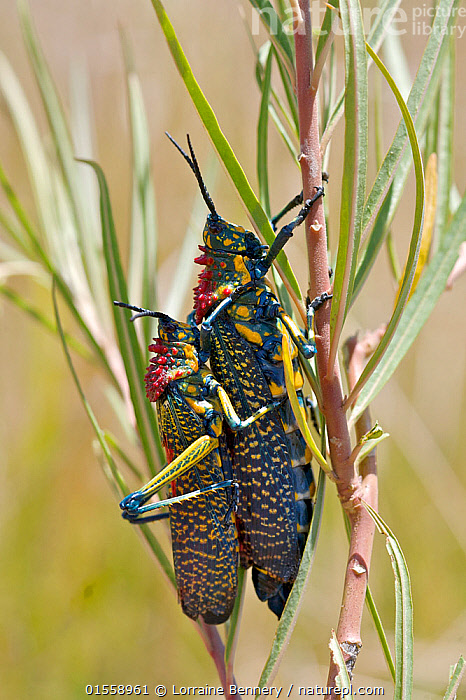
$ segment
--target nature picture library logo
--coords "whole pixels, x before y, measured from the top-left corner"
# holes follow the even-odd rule
[[[421,3],[409,8],[397,8],[384,11],[381,7],[362,7],[362,14],[364,30],[367,34],[375,22],[384,26],[385,33],[395,36],[400,36],[408,34],[419,36],[429,36],[434,31],[441,31],[457,38],[461,39],[466,31],[466,7],[451,7],[455,3],[443,4],[433,4]],[[299,9],[296,4],[285,10],[285,19],[281,23],[273,7],[266,7],[253,12],[251,26],[252,34],[259,34],[261,21],[265,22],[271,35],[276,35],[284,30],[289,36],[303,31],[304,24],[298,15]],[[328,6],[319,0],[314,0],[310,3],[312,27],[320,27],[326,10]],[[336,36],[344,34],[339,22],[335,21],[331,29]],[[440,19],[451,18],[447,25],[442,21],[442,30],[436,30],[435,18]],[[335,8],[335,20],[338,12]]]

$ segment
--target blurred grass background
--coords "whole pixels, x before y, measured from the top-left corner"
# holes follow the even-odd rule
[[[0,538],[0,694],[12,698],[83,698],[85,684],[219,685],[214,666],[135,533],[123,520],[92,449],[93,433],[77,396],[59,342],[2,299],[0,345],[1,417]],[[464,516],[466,484],[466,327],[464,321],[466,282],[465,276],[443,298],[391,382],[377,398],[371,413],[392,436],[379,448],[380,512],[397,536],[406,556],[412,579],[415,620],[415,698],[440,698],[447,682],[448,668],[466,648],[466,525]],[[127,242],[131,200],[130,145],[119,23],[131,39],[150,124],[161,264],[157,290],[161,311],[196,193],[196,182],[163,133],[168,129],[181,143],[189,130],[202,167],[211,149],[169,55],[149,0],[60,4],[57,0],[30,0],[31,10],[39,36],[66,109],[69,104],[70,71],[85,67],[89,74],[94,114],[95,156],[107,175],[122,252]],[[250,180],[255,184],[255,133],[259,105],[250,47],[236,3],[169,1],[167,9],[197,77]],[[317,557],[299,621],[274,686],[325,684],[330,629],[337,623],[346,554],[346,540],[335,492],[329,486]],[[255,685],[270,647],[276,620],[248,589],[237,657],[237,681],[243,685]],[[390,313],[395,293],[383,255],[349,319],[346,334],[378,326]],[[46,126],[23,46],[14,4],[0,3],[0,47],[14,66],[42,125]],[[275,211],[300,189],[299,175],[274,133],[269,154],[272,204]],[[0,156],[18,193],[33,212],[25,164],[3,104],[0,111]],[[391,569],[382,538],[377,537],[370,582],[387,631],[393,631],[394,596]],[[357,665],[357,684],[391,686],[369,615],[363,623],[364,648]],[[461,194],[466,180],[466,134],[462,121],[466,100],[461,81],[466,53],[465,38],[458,41],[457,112],[455,135],[456,181]],[[97,370],[76,359],[86,393],[103,426],[119,431],[99,384]],[[326,199],[330,228],[337,234],[338,220],[341,124],[332,152]],[[222,173],[213,193],[218,211],[231,221],[246,224],[248,220]],[[405,254],[412,218],[413,192],[409,187],[392,229],[400,257]],[[16,278],[16,287],[37,305],[50,311],[50,296],[25,278]],[[297,235],[287,250],[301,285],[305,285],[303,241]],[[425,38],[408,34],[406,50],[414,72]],[[399,120],[395,106],[388,99],[384,106],[387,146]],[[416,3],[404,2],[408,17]],[[243,3],[249,23],[250,6]]]

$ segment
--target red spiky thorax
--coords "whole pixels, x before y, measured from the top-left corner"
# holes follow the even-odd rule
[[[200,324],[215,304],[231,295],[236,286],[247,283],[251,279],[242,255],[237,255],[224,251],[215,251],[205,246],[198,246],[202,254],[195,259],[195,263],[204,266],[204,270],[198,276],[198,284],[194,289],[194,306],[196,323]]]
[[[149,351],[155,353],[155,356],[150,359],[150,363],[145,376],[146,395],[151,402],[155,402],[161,395],[168,386],[170,382],[187,377],[197,372],[199,367],[197,354],[195,348],[191,345],[187,343],[177,342],[172,342],[168,343],[160,338],[154,338],[154,343],[149,346]]]

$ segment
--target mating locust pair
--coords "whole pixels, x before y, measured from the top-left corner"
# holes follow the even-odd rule
[[[290,340],[296,391],[303,411],[302,376],[298,361],[298,350],[306,359],[315,355],[315,346],[294,323],[265,284],[265,276],[280,250],[309,213],[314,202],[324,193],[321,187],[304,205],[297,216],[280,230],[269,250],[253,233],[220,218],[204,183],[189,139],[190,157],[170,138],[193,170],[209,212],[203,234],[204,243],[196,262],[204,267],[194,294],[194,311],[190,322],[183,324],[161,313],[115,302],[136,312],[132,320],[142,316],[157,317],[159,335],[148,349],[154,353],[145,378],[147,398],[156,403],[159,428],[169,464],[146,485],[120,502],[124,517],[135,524],[168,516],[153,512],[168,505],[178,594],[185,614],[194,619],[201,615],[207,624],[220,624],[229,618],[236,598],[238,554],[241,567],[251,567],[256,594],[280,618],[296,575],[310,525],[314,487],[309,450],[300,431],[286,392],[282,351],[283,334]],[[168,483],[172,492],[167,500],[152,502],[148,499]],[[303,201],[298,196],[271,222],[274,227],[281,216]],[[328,299],[327,294],[312,305],[314,309]]]

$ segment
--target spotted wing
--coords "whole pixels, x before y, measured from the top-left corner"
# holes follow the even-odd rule
[[[200,614],[207,624],[220,624],[230,617],[236,596],[237,588],[237,543],[232,511],[232,489],[227,487],[170,506],[170,521],[174,564],[179,597],[185,614],[195,620]],[[181,395],[170,391],[164,401],[159,402],[159,421],[167,454],[171,459],[180,454],[195,440],[204,434],[202,420],[189,408]],[[229,479],[228,451],[217,449],[172,483],[172,495],[176,496],[194,491]]]
[[[239,483],[239,502],[236,516],[240,546],[241,562],[243,566],[253,565],[258,571],[278,581],[291,581],[296,576],[299,560],[293,481],[290,460],[282,424],[277,411],[271,411],[245,429],[229,435],[234,475]],[[214,325],[211,353],[211,365],[216,378],[226,390],[240,418],[244,419],[272,401],[271,392],[254,354],[247,342],[241,337],[227,317],[220,317]],[[263,599],[268,598],[271,593],[264,582]]]

